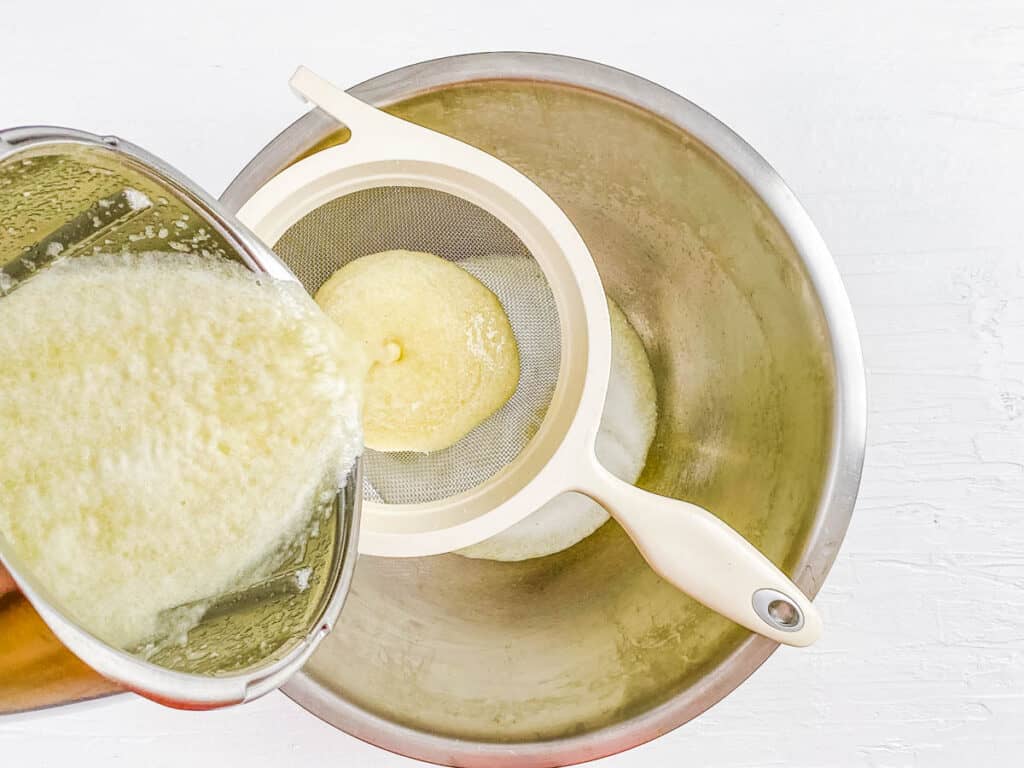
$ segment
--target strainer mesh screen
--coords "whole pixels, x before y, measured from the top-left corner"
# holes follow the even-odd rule
[[[496,294],[508,316],[519,347],[521,374],[515,394],[500,410],[450,448],[426,454],[408,452],[386,453],[367,450],[364,459],[364,497],[387,503],[424,503],[447,498],[486,482],[519,455],[540,426],[552,397],[559,373],[560,345],[558,314],[551,288],[529,250],[503,222],[474,204],[456,196],[426,188],[398,186],[372,188],[337,198],[306,215],[286,231],[273,248],[313,295],[336,270],[358,257],[382,251],[397,249],[429,252],[458,263]]]

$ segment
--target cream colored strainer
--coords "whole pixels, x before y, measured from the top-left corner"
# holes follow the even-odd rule
[[[526,177],[500,161],[470,146],[379,112],[301,67],[290,81],[295,90],[351,130],[349,141],[313,154],[275,176],[240,209],[237,217],[280,254],[310,291],[315,291],[340,266],[361,255],[394,248],[427,250],[462,263],[497,294],[508,312],[524,364],[518,391],[502,409],[456,445],[438,454],[367,454],[360,551],[371,555],[405,557],[439,554],[467,547],[510,527],[554,497],[569,491],[582,492],[604,506],[626,530],[652,568],[675,586],[739,624],[782,643],[805,647],[819,636],[822,622],[810,601],[773,564],[730,527],[699,506],[645,492],[614,477],[596,460],[594,446],[609,378],[611,338],[604,290],[589,251],[561,209]],[[540,286],[524,277],[537,271],[516,268],[533,258],[547,282]]]

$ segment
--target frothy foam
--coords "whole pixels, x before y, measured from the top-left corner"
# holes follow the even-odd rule
[[[343,335],[297,284],[278,282],[234,264],[175,252],[74,258],[38,273],[0,301],[0,532],[65,611],[102,640],[128,648],[154,636],[160,612],[225,591],[307,521],[324,487],[337,487],[361,450],[360,385]]]

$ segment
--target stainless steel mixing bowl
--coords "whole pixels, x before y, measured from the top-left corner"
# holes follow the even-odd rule
[[[865,395],[860,349],[852,314],[830,254],[797,200],[766,162],[728,128],[684,98],[639,77],[593,63],[549,55],[498,52],[425,62],[375,78],[352,90],[360,98],[493,153],[527,174],[563,206],[594,254],[607,291],[622,306],[647,346],[658,382],[659,430],[639,484],[653,491],[697,502],[721,515],[814,595],[836,556],[853,508],[864,453]],[[613,522],[585,541],[559,555],[520,563],[479,562],[453,555],[413,560],[360,559],[341,623],[285,691],[308,710],[361,739],[422,760],[465,766],[560,766],[628,749],[686,722],[736,688],[776,647],[708,611],[656,578]],[[323,113],[313,110],[264,148],[221,198],[234,211],[273,174],[310,152],[344,140],[347,133]]]

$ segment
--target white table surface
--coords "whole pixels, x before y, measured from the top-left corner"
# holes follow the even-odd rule
[[[598,763],[608,767],[691,765],[754,767],[1019,765],[1024,739],[1024,251],[1024,4],[1019,0],[800,2],[626,2],[606,14],[596,2],[307,2],[292,0],[239,16],[237,8],[268,4],[181,0],[165,3],[22,0],[0,4],[0,126],[49,122],[122,135],[160,155],[216,194],[269,139],[303,111],[284,83],[300,61],[345,85],[423,59],[475,50],[545,50],[596,59],[651,78],[692,99],[735,128],[777,168],[803,201],[835,254],[857,314],[869,373],[870,427],[866,471],[850,534],[819,600],[829,630],[821,643],[809,650],[781,650],[739,690],[699,719],[645,747]],[[128,696],[89,706],[0,721],[0,766],[410,766],[415,764],[342,735],[276,693],[242,709],[183,714]]]

